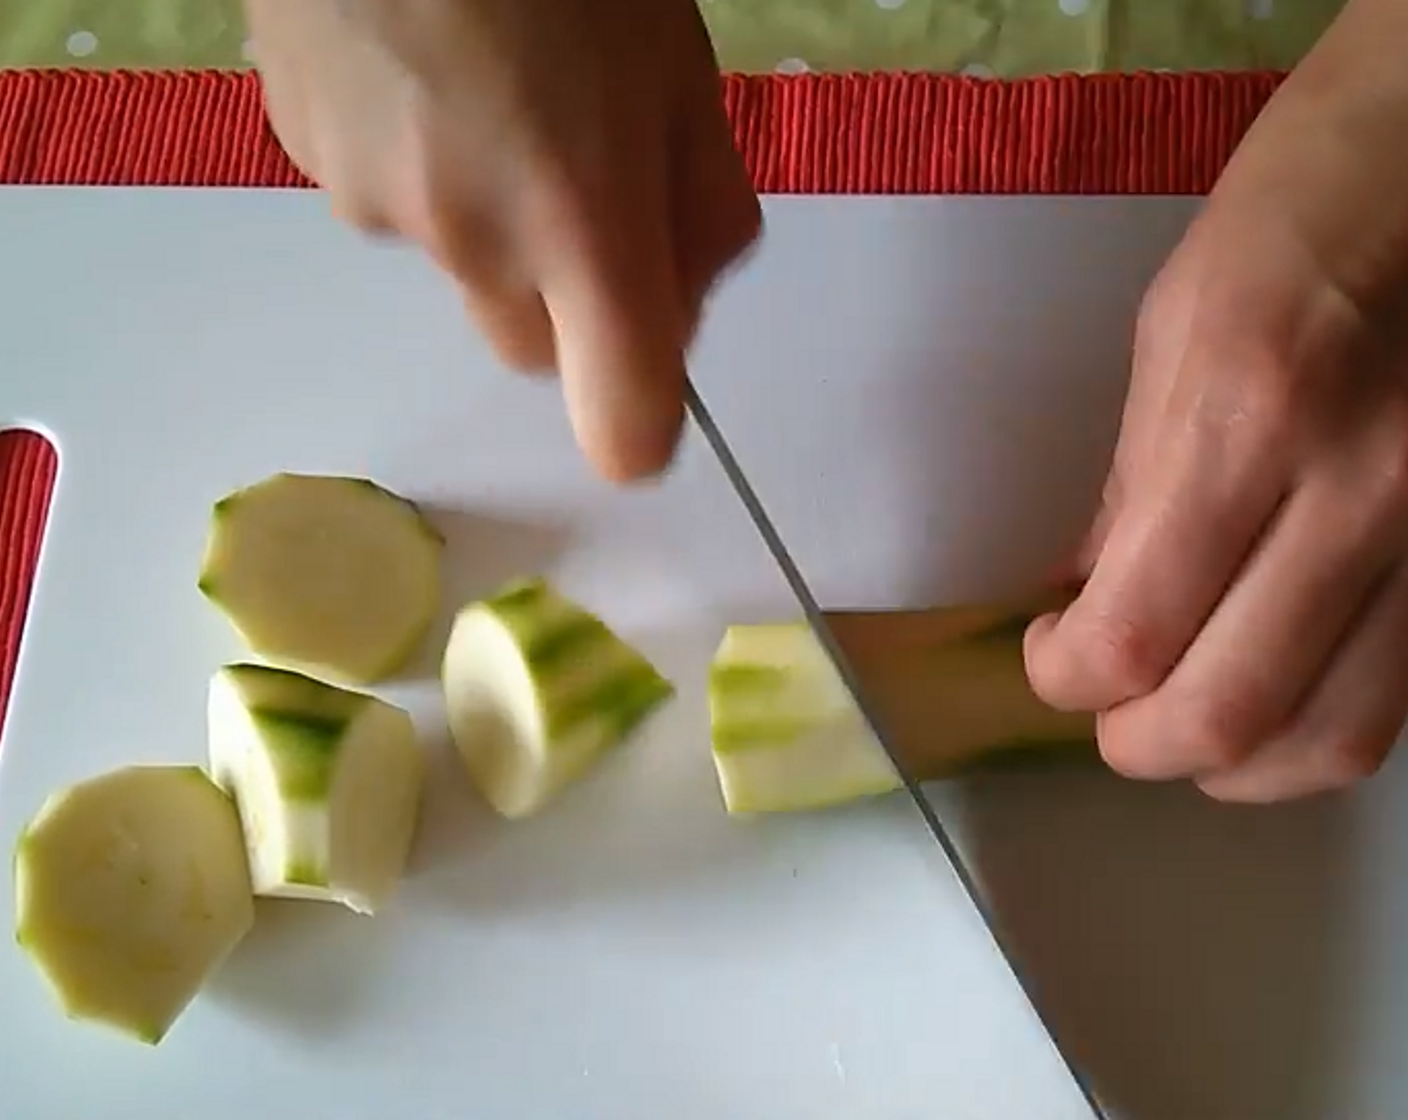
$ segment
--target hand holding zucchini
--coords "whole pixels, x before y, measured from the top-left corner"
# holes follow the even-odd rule
[[[828,612],[828,622],[905,768],[919,780],[933,780],[1021,755],[1056,759],[1090,757],[1094,741],[1093,716],[1058,712],[1039,701],[1028,684],[1022,654],[1022,635],[1037,609],[1000,605],[908,611]],[[713,755],[725,804],[733,814],[813,810],[901,788],[899,777],[808,624],[800,622],[730,627],[711,664],[709,696]]]

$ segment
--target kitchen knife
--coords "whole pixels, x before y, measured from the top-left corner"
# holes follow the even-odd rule
[[[885,729],[885,742],[904,768],[919,782],[936,780],[977,769],[1097,761],[1095,718],[1086,712],[1062,713],[1041,702],[1030,687],[1023,656],[1023,633],[1032,619],[1065,603],[1066,595],[1032,597],[1030,602],[904,610],[823,610],[822,616],[877,724]]]
[[[1057,1039],[1054,1030],[1031,995],[1031,989],[993,914],[955,844],[920,787],[908,753],[896,749],[888,726],[854,670],[844,648],[810,590],[722,432],[691,381],[686,380],[686,407],[793,593],[810,628],[835,667],[860,712],[891,761],[905,789],[988,930],[1030,1007],[1089,1106],[1092,1120],[1110,1120],[1082,1073],[1074,1066]],[[854,620],[842,621],[839,629],[855,631]]]

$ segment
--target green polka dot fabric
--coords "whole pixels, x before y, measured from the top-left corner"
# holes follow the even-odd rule
[[[1009,78],[1053,72],[1282,68],[1292,67],[1334,17],[1344,0],[700,0],[724,69],[739,71],[927,70]],[[252,47],[244,31],[239,0],[0,0],[0,67],[177,68],[249,66]]]

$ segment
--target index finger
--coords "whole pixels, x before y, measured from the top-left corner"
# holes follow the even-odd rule
[[[540,286],[555,331],[558,366],[569,416],[584,452],[602,474],[613,481],[629,481],[661,472],[672,460],[684,421],[684,320],[669,210],[667,183],[663,166],[658,176],[642,176],[629,194],[571,200],[555,221],[544,225],[538,253]]]

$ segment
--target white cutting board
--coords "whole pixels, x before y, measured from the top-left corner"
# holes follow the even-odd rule
[[[308,903],[266,908],[256,931],[156,1051],[63,1020],[19,950],[0,940],[0,1117],[28,1120],[244,1120],[257,1114],[313,1120],[921,1120],[1078,1120],[1089,1113],[914,810],[900,796],[834,814],[744,823],[723,815],[707,754],[702,673],[726,622],[795,615],[795,606],[709,453],[693,435],[665,485],[617,493],[589,477],[572,446],[553,388],[499,373],[462,320],[456,298],[416,256],[341,232],[310,193],[0,191],[0,420],[34,421],[55,433],[62,455],[58,494],[0,762],[0,846],[55,786],[127,761],[200,760],[205,678],[242,649],[193,588],[210,501],[276,469],[360,472],[444,511],[465,596],[525,570],[544,570],[636,642],[680,685],[680,699],[541,819],[504,826],[487,814],[444,752],[434,684],[391,690],[417,714],[437,759],[411,874],[391,911],[372,921]],[[1092,498],[1117,415],[1128,326],[1140,287],[1189,214],[1181,203],[928,200],[773,200],[766,247],[722,294],[694,363],[699,383],[823,598],[834,605],[900,604],[1001,594],[1030,581],[1071,537]],[[1310,1120],[1375,1120],[1408,1112],[1400,1054],[1408,987],[1399,946],[1408,943],[1408,820],[1400,765],[1354,803],[1264,813],[1215,811],[1194,798],[1088,775],[1012,777],[937,792],[1036,975],[1041,996],[1127,1120]],[[0,925],[13,921],[7,882]]]

